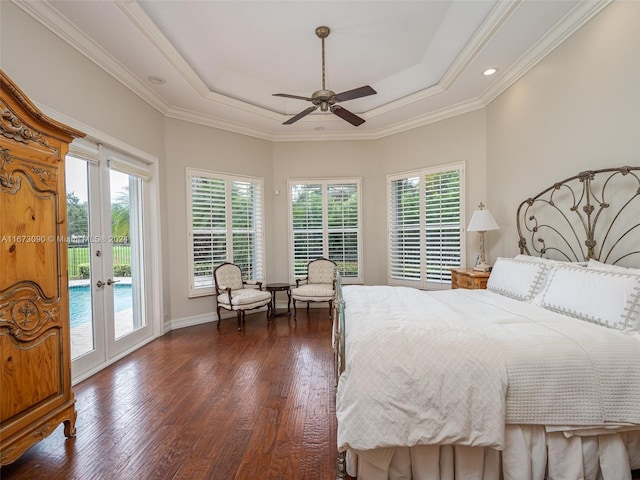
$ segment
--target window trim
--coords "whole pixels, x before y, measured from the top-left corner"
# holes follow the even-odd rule
[[[287,180],[288,236],[289,234],[288,249],[288,259],[289,265],[288,270],[289,282],[294,286],[296,282],[296,278],[294,268],[294,237],[292,207],[292,185],[303,185],[318,184],[322,185],[322,205],[323,213],[322,220],[323,254],[323,258],[329,258],[329,252],[328,237],[329,231],[327,223],[327,197],[326,193],[328,184],[356,184],[358,193],[357,203],[358,213],[358,226],[356,231],[357,235],[358,245],[357,259],[358,265],[358,277],[342,277],[342,284],[362,284],[364,276],[363,253],[363,233],[362,190],[362,177],[352,177],[330,178],[323,177],[321,178],[291,178]]]
[[[425,254],[426,233],[424,221],[425,206],[424,189],[424,177],[427,175],[456,170],[460,170],[460,267],[464,267],[466,263],[466,238],[465,231],[466,227],[465,210],[465,174],[466,168],[465,161],[451,163],[423,168],[405,172],[388,174],[386,180],[387,229],[387,285],[407,286],[424,289],[437,290],[450,288],[450,283],[437,283],[427,281],[425,267]],[[406,179],[413,177],[419,177],[420,211],[420,280],[403,280],[392,278],[392,243],[391,234],[392,204],[391,200],[392,192],[392,182],[397,180]]]
[[[260,247],[258,251],[260,258],[262,277],[266,269],[265,238],[265,200],[264,179],[260,177],[247,176],[187,167],[186,171],[187,203],[186,201],[187,219],[188,249],[188,297],[193,298],[214,295],[216,290],[212,280],[212,285],[205,287],[195,287],[194,280],[193,212],[192,177],[205,177],[211,179],[223,181],[225,185],[225,215],[227,219],[226,232],[227,253],[226,261],[233,262],[233,258],[229,257],[229,252],[233,253],[233,225],[231,221],[231,204],[230,191],[232,182],[252,183],[260,186],[260,230],[259,234]],[[255,280],[263,281],[264,277]]]

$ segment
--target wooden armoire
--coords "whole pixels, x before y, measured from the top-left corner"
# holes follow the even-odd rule
[[[13,462],[31,446],[51,433],[63,422],[66,437],[75,436],[75,399],[71,386],[71,363],[66,238],[65,157],[70,141],[85,134],[47,118],[0,69],[0,355],[2,359],[2,370],[0,374],[0,459],[2,465]]]

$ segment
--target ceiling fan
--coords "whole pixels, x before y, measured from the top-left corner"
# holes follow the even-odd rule
[[[319,108],[322,112],[330,111],[344,120],[355,126],[360,125],[366,121],[336,103],[372,95],[377,93],[371,86],[364,86],[337,94],[331,90],[327,90],[325,84],[325,53],[324,42],[330,31],[329,27],[325,26],[318,26],[315,31],[316,35],[322,40],[322,89],[314,92],[311,97],[307,97],[280,93],[272,94],[275,96],[298,99],[311,102],[313,106],[309,107],[291,118],[284,122],[283,125],[288,125],[296,122]]]

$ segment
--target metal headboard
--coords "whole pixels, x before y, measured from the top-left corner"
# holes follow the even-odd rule
[[[640,262],[640,167],[624,167],[585,171],[559,182],[520,204],[517,211],[517,226],[521,253],[570,261],[583,261],[594,259],[605,263],[637,266]]]

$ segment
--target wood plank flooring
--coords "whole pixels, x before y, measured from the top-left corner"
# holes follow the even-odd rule
[[[122,480],[200,479],[227,480],[292,479],[335,480],[336,430],[333,385],[333,355],[331,347],[331,323],[326,308],[299,311],[297,322],[286,316],[278,316],[268,323],[264,313],[247,314],[245,332],[237,333],[235,319],[223,320],[220,331],[211,323],[172,331],[74,387],[78,414],[76,439],[65,439],[61,427],[14,462],[0,470],[1,480],[67,480],[71,479]]]

